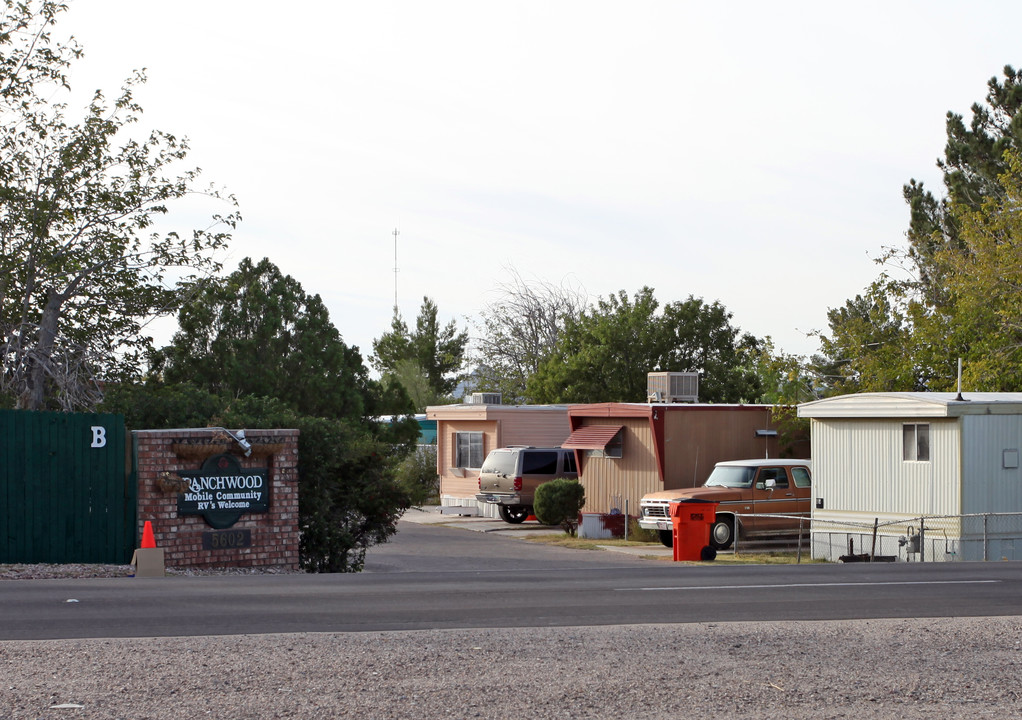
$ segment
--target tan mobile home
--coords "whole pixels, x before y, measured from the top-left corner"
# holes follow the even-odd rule
[[[556,405],[517,406],[493,404],[460,404],[427,407],[426,419],[436,421],[437,435],[437,471],[440,478],[440,497],[442,506],[469,508],[481,515],[497,517],[497,506],[477,502],[479,468],[488,453],[493,449],[516,445],[543,447],[559,447],[569,433],[568,406]]]
[[[790,447],[780,447],[776,423],[772,417],[773,406],[677,403],[605,403],[572,406],[567,410],[572,434],[561,446],[576,450],[580,479],[586,491],[585,513],[625,512],[625,499],[631,515],[639,514],[639,500],[646,494],[667,489],[699,486],[719,461],[774,457],[808,457],[808,441]]]

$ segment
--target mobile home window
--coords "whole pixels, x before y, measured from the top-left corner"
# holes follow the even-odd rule
[[[605,445],[603,449],[591,449],[586,451],[586,457],[609,458],[621,458],[623,454],[623,431],[619,430],[611,440]]]
[[[907,424],[903,425],[903,461],[918,461],[922,462],[929,461],[929,424],[924,424]]]
[[[456,432],[455,437],[455,446],[456,450],[455,467],[470,468],[481,468],[483,461],[483,432]]]

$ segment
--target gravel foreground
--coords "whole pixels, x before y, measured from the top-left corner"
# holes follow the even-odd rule
[[[713,718],[1000,718],[1019,716],[1022,690],[1022,617],[960,619],[662,625],[481,630],[459,630],[170,638],[0,642],[0,718],[392,718]]]

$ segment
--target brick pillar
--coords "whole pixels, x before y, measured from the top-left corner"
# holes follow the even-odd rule
[[[298,430],[245,430],[246,438],[252,447],[251,456],[244,457],[237,443],[217,428],[159,431],[133,431],[138,489],[138,534],[140,538],[145,521],[151,521],[158,547],[163,547],[167,567],[188,568],[237,567],[299,569],[298,490]],[[251,535],[251,546],[210,549],[203,546],[203,534],[216,532],[201,515],[178,515],[177,498],[186,487],[178,472],[199,470],[205,458],[223,453],[235,455],[243,468],[268,469],[269,497],[269,512],[243,514],[230,530],[248,530]]]

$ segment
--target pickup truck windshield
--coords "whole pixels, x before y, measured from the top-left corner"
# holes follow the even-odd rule
[[[755,475],[756,469],[752,467],[719,466],[714,468],[704,485],[708,487],[713,486],[736,488],[747,488],[752,486]]]

